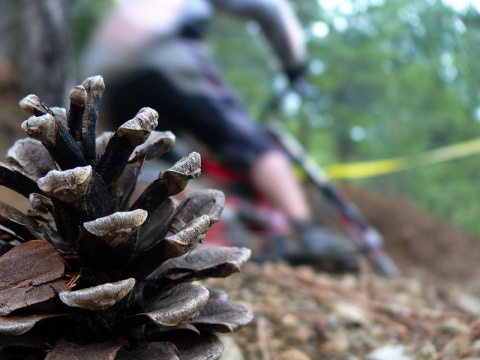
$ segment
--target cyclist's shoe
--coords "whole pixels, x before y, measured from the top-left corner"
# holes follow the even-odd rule
[[[320,269],[330,271],[354,271],[358,270],[359,264],[359,255],[352,243],[348,239],[343,236],[324,227],[311,222],[306,222],[302,223],[296,223],[293,228],[298,239],[300,246],[298,253],[286,255],[287,260],[294,265],[305,264],[311,265]]]

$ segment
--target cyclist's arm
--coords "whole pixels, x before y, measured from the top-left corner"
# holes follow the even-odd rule
[[[211,0],[212,4],[220,11],[223,11],[239,17],[256,21],[260,26],[267,39],[271,45],[284,70],[287,74],[293,71],[297,71],[304,65],[306,55],[303,32],[291,6],[287,1],[283,0]]]

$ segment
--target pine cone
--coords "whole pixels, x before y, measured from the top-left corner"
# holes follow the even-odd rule
[[[227,300],[226,293],[191,282],[209,277],[226,277],[240,269],[250,256],[250,250],[243,248],[211,248],[195,249],[211,225],[218,220],[223,208],[224,196],[220,191],[211,190],[192,192],[179,202],[171,198],[186,187],[189,180],[200,175],[200,157],[198,153],[190,154],[159,175],[135,201],[130,201],[142,166],[145,162],[170,150],[176,141],[172,133],[155,131],[158,115],[153,109],[144,108],[115,132],[95,137],[99,104],[104,88],[102,76],[87,79],[70,92],[70,109],[48,108],[36,95],[30,95],[20,101],[20,106],[32,116],[21,124],[30,138],[19,140],[8,150],[7,164],[0,164],[0,183],[30,199],[32,209],[26,214],[0,201],[0,359],[219,359],[224,348],[215,333],[234,331],[252,321],[252,313],[241,305]]]

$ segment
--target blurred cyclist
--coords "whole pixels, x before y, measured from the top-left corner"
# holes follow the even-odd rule
[[[299,240],[301,257],[326,258],[340,256],[348,251],[342,239],[313,223],[310,208],[300,185],[294,176],[289,160],[277,147],[266,131],[249,117],[209,56],[205,40],[209,21],[215,13],[225,13],[258,23],[292,86],[302,82],[306,56],[302,30],[290,5],[284,0],[127,0],[117,2],[99,26],[89,46],[84,63],[84,72],[86,76],[99,74],[103,76],[107,87],[102,104],[102,114],[106,114],[110,122],[117,127],[134,116],[141,107],[148,106],[157,110],[160,116],[159,129],[190,133],[231,168],[247,173],[253,187],[287,216]]]

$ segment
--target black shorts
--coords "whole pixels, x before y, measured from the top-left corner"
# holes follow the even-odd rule
[[[267,132],[250,118],[217,72],[213,71],[205,73],[205,81],[210,81],[210,90],[219,88],[215,95],[208,94],[191,93],[184,91],[158,69],[141,69],[117,79],[106,79],[106,88],[102,102],[101,115],[106,114],[110,124],[116,128],[128,120],[134,117],[141,107],[151,107],[159,113],[159,123],[158,130],[171,130],[174,134],[179,135],[186,132],[200,142],[221,161],[233,169],[242,170],[249,169],[254,161],[265,152],[277,149],[276,145]]]

